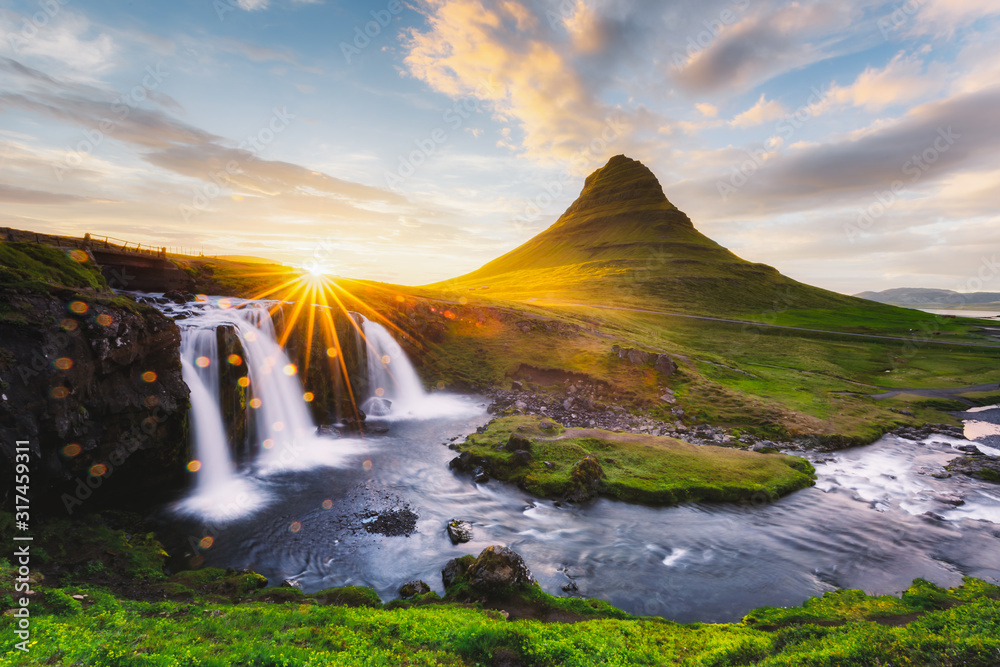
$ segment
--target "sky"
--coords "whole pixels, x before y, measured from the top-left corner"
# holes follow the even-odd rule
[[[213,254],[257,255],[300,266],[319,265],[338,275],[416,285],[461,275],[514,248],[553,223],[579,193],[586,175],[618,153],[639,159],[657,175],[667,196],[707,235],[746,259],[769,264],[799,281],[846,293],[902,287],[934,287],[963,291],[1000,290],[1000,4],[994,0],[487,0],[172,0],[0,0],[0,226],[74,235],[88,233]]]

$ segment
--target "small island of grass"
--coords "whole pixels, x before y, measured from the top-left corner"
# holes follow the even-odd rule
[[[461,455],[452,462],[453,468],[475,472],[480,479],[486,476],[517,484],[536,496],[581,501],[597,495],[633,502],[658,505],[689,501],[729,502],[773,499],[812,485],[815,479],[814,468],[803,458],[777,453],[764,453],[714,446],[700,446],[667,437],[579,428],[566,428],[550,420],[535,416],[515,416],[495,419],[480,433],[470,435],[465,442],[455,447]]]

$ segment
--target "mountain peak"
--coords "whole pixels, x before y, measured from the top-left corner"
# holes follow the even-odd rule
[[[623,155],[616,155],[610,159],[606,165],[593,172],[586,180],[582,193],[566,213],[570,213],[582,209],[627,200],[643,204],[665,204],[669,207],[674,208],[667,199],[659,182],[653,173],[642,163]]]

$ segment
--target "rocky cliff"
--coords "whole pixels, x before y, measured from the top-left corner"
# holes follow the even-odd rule
[[[32,509],[73,513],[84,505],[98,506],[113,502],[139,508],[158,501],[183,482],[188,454],[187,415],[189,391],[182,380],[179,358],[180,333],[175,324],[158,312],[109,292],[98,270],[87,259],[42,246],[0,243],[0,459],[13,470],[17,441],[28,441]],[[3,485],[3,504],[12,503],[11,484]]]

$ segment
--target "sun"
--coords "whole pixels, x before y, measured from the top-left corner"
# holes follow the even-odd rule
[[[302,268],[313,278],[318,278],[330,275],[330,271],[329,268],[322,264],[318,263],[309,263]]]

